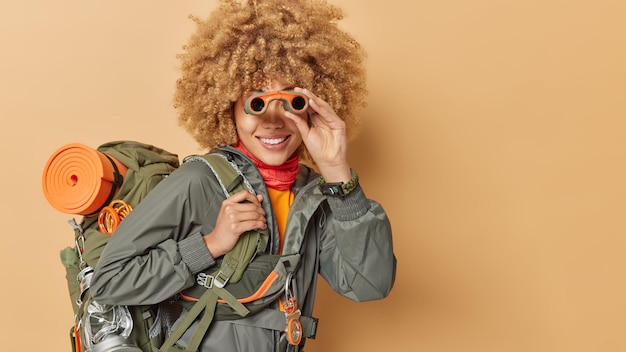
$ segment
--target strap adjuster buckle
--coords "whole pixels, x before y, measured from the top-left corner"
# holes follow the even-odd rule
[[[220,270],[213,278],[213,285],[214,285],[219,288],[223,288],[228,282],[230,278],[230,276],[229,276],[222,271]]]
[[[209,289],[213,287],[215,280],[216,279],[212,276],[202,272],[198,274],[196,278],[196,282],[197,284],[206,288]]]

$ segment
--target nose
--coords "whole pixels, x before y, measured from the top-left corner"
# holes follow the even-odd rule
[[[269,103],[267,109],[264,114],[260,115],[262,126],[268,128],[282,128],[284,125],[284,109],[283,102],[279,100],[274,100]]]

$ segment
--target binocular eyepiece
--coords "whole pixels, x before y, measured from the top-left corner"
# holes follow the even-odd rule
[[[265,92],[256,93],[250,96],[246,101],[244,105],[244,111],[248,114],[257,116],[265,113],[270,102],[277,100],[281,100],[285,109],[295,114],[301,114],[307,111],[309,106],[308,97],[304,94],[293,91],[276,91],[267,93]]]

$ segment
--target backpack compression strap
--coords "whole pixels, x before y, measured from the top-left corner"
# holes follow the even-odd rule
[[[180,322],[172,333],[168,337],[159,351],[165,352],[182,351],[178,348],[172,346],[180,339],[185,332],[204,311],[204,313],[193,335],[184,351],[197,351],[201,342],[215,316],[215,312],[218,299],[223,299],[241,315],[244,316],[249,312],[245,306],[237,301],[237,299],[226,289],[213,286],[211,289],[207,289]]]
[[[202,312],[205,312],[188,346],[185,351],[196,351],[200,344],[214,317],[218,298],[224,299],[241,317],[246,316],[249,312],[247,308],[237,301],[235,297],[224,288],[229,282],[234,283],[240,280],[248,264],[258,252],[265,252],[269,239],[269,230],[261,230],[249,231],[241,235],[234,248],[224,255],[222,264],[218,270],[207,276],[211,278],[211,285],[195,304],[164,343],[160,351],[181,351],[173,347],[176,342],[193,323]],[[226,197],[245,189],[255,193],[252,187],[235,164],[229,161],[222,154],[213,153],[200,156],[192,156],[185,158],[184,162],[198,161],[204,162],[215,175]]]

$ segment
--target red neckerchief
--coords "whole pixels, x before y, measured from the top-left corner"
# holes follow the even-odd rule
[[[288,190],[295,180],[299,169],[299,156],[297,152],[281,165],[275,166],[271,166],[264,163],[250,153],[239,140],[234,147],[242,152],[251,159],[258,169],[266,185],[267,186],[277,190]]]

